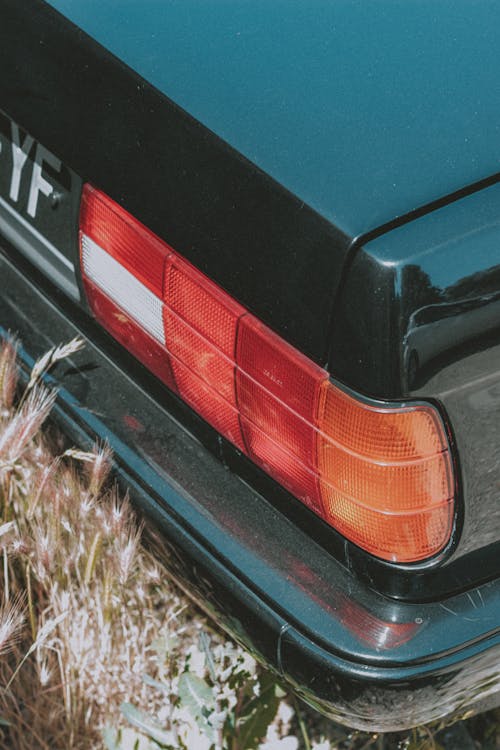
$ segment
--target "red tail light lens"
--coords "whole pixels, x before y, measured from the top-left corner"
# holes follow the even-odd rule
[[[143,285],[157,297],[162,299],[164,266],[166,257],[173,251],[170,247],[137,221],[103,193],[86,184],[82,196],[80,219],[82,247],[90,240],[118,263],[117,267],[129,272],[137,282]],[[111,282],[111,276],[108,271],[108,277]]]
[[[281,339],[176,252],[101,192],[85,185],[80,220],[81,268],[89,304],[97,320],[119,341],[209,423],[323,519],[360,547],[384,559],[405,562],[422,560],[439,552],[450,538],[454,509],[452,466],[444,427],[435,408],[429,404],[413,404],[397,407],[363,402],[334,386],[327,373]]]
[[[235,370],[234,351],[238,321],[245,310],[186,262],[177,256],[170,256],[165,267],[163,316],[167,346],[170,354],[171,364],[179,392],[190,406],[227,438],[243,449],[235,391]]]
[[[169,247],[132,218],[104,194],[86,185],[83,192],[80,215],[80,246],[82,273],[88,302],[97,320],[124,346],[169,387],[176,390],[169,361],[164,352],[165,337],[162,321],[162,295],[163,273],[165,261],[171,251]]]
[[[318,477],[314,469],[316,457],[316,430],[313,424],[322,383],[325,381],[326,373],[286,343],[253,317],[249,315],[242,319],[238,332],[237,351],[237,389],[242,428],[248,454],[272,476],[316,512],[322,516],[322,505],[319,493]]]

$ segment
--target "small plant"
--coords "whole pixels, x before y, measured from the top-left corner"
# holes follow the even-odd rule
[[[253,750],[261,746],[270,726],[276,720],[279,708],[285,693],[277,684],[272,675],[259,671],[253,659],[229,642],[219,643],[212,648],[206,632],[200,630],[199,645],[192,645],[184,656],[176,652],[176,644],[171,638],[161,639],[155,645],[160,681],[145,675],[144,682],[161,693],[163,703],[156,718],[141,712],[131,703],[121,705],[122,714],[135,729],[135,733],[130,729],[116,731],[106,730],[104,735],[109,750],[127,750],[133,737],[139,744],[147,738],[150,748],[196,748],[200,750],[223,750]],[[297,747],[296,739],[290,747]]]

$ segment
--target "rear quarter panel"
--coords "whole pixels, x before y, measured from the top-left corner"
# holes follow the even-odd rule
[[[431,398],[440,404],[447,418],[456,458],[458,513],[454,544],[444,568],[449,576],[448,586],[465,586],[467,581],[497,574],[500,560],[500,514],[498,510],[500,495],[500,229],[500,188],[498,184],[455,202],[369,242],[353,254],[345,284],[337,302],[331,346],[330,369],[335,376],[361,391],[380,398]]]

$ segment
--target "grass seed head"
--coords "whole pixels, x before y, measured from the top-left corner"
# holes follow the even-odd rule
[[[28,388],[15,406],[15,346],[0,349],[0,542],[3,560],[0,583],[4,603],[0,608],[0,661],[0,716],[11,724],[8,728],[0,725],[0,745],[21,750],[102,750],[104,728],[112,727],[115,735],[121,728],[145,747],[154,747],[144,731],[133,732],[119,706],[130,703],[172,739],[172,747],[210,748],[212,741],[186,706],[179,704],[179,682],[188,671],[207,697],[206,715],[211,717],[210,732],[216,732],[220,748],[229,746],[223,736],[227,726],[237,726],[239,708],[249,699],[259,700],[256,661],[219,634],[206,639],[199,635],[208,627],[202,615],[193,616],[193,610],[168,580],[167,572],[141,545],[142,527],[132,511],[128,498],[121,497],[116,487],[106,488],[112,461],[109,445],[96,446],[91,452],[61,447],[62,456],[57,460],[39,431],[53,404],[56,395],[42,384],[43,375],[59,360],[78,351],[81,343],[74,341],[67,346],[52,349],[34,365]]]
[[[22,594],[10,601],[4,601],[0,608],[0,657],[2,657],[14,648],[21,636],[21,629],[24,622],[24,614],[23,599]]]

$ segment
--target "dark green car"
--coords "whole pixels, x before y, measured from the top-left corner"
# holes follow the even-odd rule
[[[310,702],[342,723],[371,730],[394,730],[500,703],[498,671],[500,652],[500,9],[494,1],[383,0],[373,3],[334,0],[0,0],[0,333],[19,331],[26,365],[49,346],[79,334],[87,340],[84,356],[60,378],[57,417],[72,439],[83,445],[105,437],[114,449],[116,474],[131,490],[172,573],[200,604]]]

